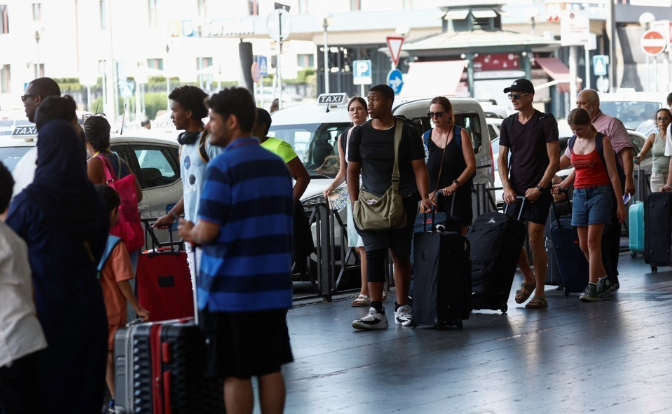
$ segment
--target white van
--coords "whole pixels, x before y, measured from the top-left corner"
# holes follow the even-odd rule
[[[280,110],[271,115],[272,119],[269,135],[281,139],[291,144],[311,176],[311,182],[302,199],[303,204],[324,201],[322,193],[331,182],[339,170],[337,137],[351,125],[347,111],[348,95],[344,94],[320,95],[317,103],[300,105]],[[468,98],[450,98],[453,107],[456,124],[462,126],[469,132],[476,153],[477,165],[477,175],[474,182],[493,185],[493,166],[488,128],[484,113],[478,101]],[[431,98],[396,100],[393,109],[393,114],[412,120],[420,134],[431,128],[430,120],[428,114]]]

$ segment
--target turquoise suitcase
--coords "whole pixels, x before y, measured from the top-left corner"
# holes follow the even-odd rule
[[[629,213],[628,217],[629,221],[629,249],[633,258],[636,257],[637,253],[644,253],[645,249],[644,217],[644,203],[637,201],[629,207]]]

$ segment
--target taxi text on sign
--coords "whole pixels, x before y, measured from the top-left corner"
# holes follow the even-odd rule
[[[644,52],[645,53],[652,56],[657,56],[664,52],[667,45],[667,40],[663,34],[655,30],[649,30],[644,33],[641,39],[641,46]]]

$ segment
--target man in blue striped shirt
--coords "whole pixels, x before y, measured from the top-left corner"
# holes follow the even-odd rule
[[[256,106],[249,92],[242,88],[228,88],[213,95],[206,101],[209,111],[210,142],[225,149],[208,164],[199,207],[198,223],[182,222],[178,229],[184,240],[204,246],[198,278],[198,306],[203,315],[201,325],[207,337],[207,376],[224,378],[224,399],[228,412],[253,412],[254,400],[251,376],[258,377],[261,406],[281,413],[284,407],[285,387],[280,365],[293,361],[285,320],[286,310],[292,307],[292,290],[291,269],[292,261],[293,197],[291,176],[283,160],[260,146],[259,140],[250,135],[256,116]]]

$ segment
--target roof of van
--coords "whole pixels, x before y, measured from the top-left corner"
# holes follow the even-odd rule
[[[347,104],[350,98],[344,94],[320,95],[317,103],[301,104],[281,109],[271,114],[272,119],[272,123],[271,127],[278,125],[291,125],[313,123],[335,123],[350,122],[347,110]],[[329,102],[329,96],[334,98]]]

